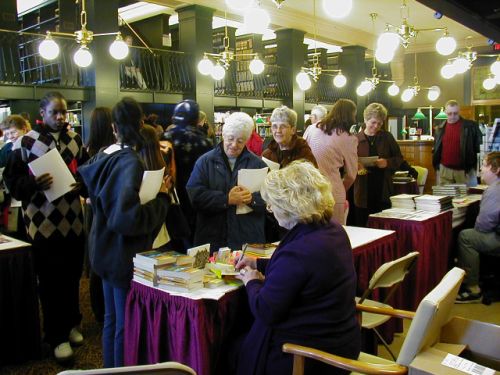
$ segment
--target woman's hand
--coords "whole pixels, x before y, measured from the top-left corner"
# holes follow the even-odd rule
[[[173,184],[172,176],[168,175],[164,177],[164,178],[161,186],[159,192],[168,194],[172,188]]]
[[[240,270],[240,274],[236,276],[236,278],[242,280],[245,286],[246,286],[249,281],[254,280],[263,280],[265,279],[264,275],[257,270],[253,269],[249,267],[245,267]]]
[[[375,161],[376,166],[381,169],[386,168],[388,165],[387,159],[380,158]]]
[[[228,204],[231,205],[249,204],[252,200],[252,196],[250,192],[246,188],[239,186],[235,186],[229,191],[228,198]]]
[[[257,267],[257,265],[256,258],[250,257],[245,257],[245,255],[242,259],[241,257],[236,261],[235,265],[235,269],[238,270],[240,270],[247,267],[251,269],[256,269]]]

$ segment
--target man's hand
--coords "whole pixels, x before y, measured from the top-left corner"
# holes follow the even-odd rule
[[[45,173],[35,178],[35,182],[37,186],[37,189],[41,191],[48,190],[51,186],[53,182],[53,178],[52,177],[49,173]]]
[[[82,182],[76,182],[70,185],[71,189],[72,187],[71,191],[72,193],[76,193],[79,192],[82,187]]]
[[[387,159],[386,159],[381,158],[377,159],[375,163],[377,167],[381,169],[386,168],[388,164]]]
[[[161,186],[159,192],[164,193],[169,193],[173,186],[173,183],[172,176],[168,175],[164,177],[164,178]]]
[[[231,205],[249,204],[252,200],[252,196],[250,192],[246,188],[239,186],[234,186],[230,191],[228,197],[228,204]]]

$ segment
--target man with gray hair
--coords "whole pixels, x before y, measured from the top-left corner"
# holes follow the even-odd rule
[[[328,112],[326,108],[321,105],[317,105],[312,108],[311,113],[310,120],[311,118],[311,125],[315,125],[319,122],[323,120],[326,116]]]

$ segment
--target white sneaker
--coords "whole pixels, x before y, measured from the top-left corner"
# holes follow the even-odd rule
[[[84,339],[83,335],[81,333],[76,326],[73,328],[72,328],[69,334],[69,342],[72,344],[77,346],[82,344]]]
[[[69,342],[65,342],[60,344],[54,349],[54,355],[57,361],[67,361],[73,358],[73,351],[71,347]]]

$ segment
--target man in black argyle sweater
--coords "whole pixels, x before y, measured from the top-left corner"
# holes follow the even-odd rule
[[[72,358],[73,354],[70,344],[82,344],[83,338],[77,327],[82,319],[79,309],[79,282],[82,270],[83,258],[83,239],[82,210],[79,195],[76,186],[74,190],[51,202],[46,199],[43,191],[49,189],[53,180],[51,174],[45,174],[35,178],[29,169],[28,164],[56,147],[71,172],[75,174],[78,166],[84,163],[88,158],[79,135],[67,129],[66,119],[67,105],[65,98],[59,92],[49,92],[40,101],[40,112],[43,123],[16,141],[8,160],[3,176],[12,196],[22,202],[25,225],[32,243],[36,271],[39,283],[39,293],[43,315],[44,340],[53,347],[56,359],[63,361]]]

